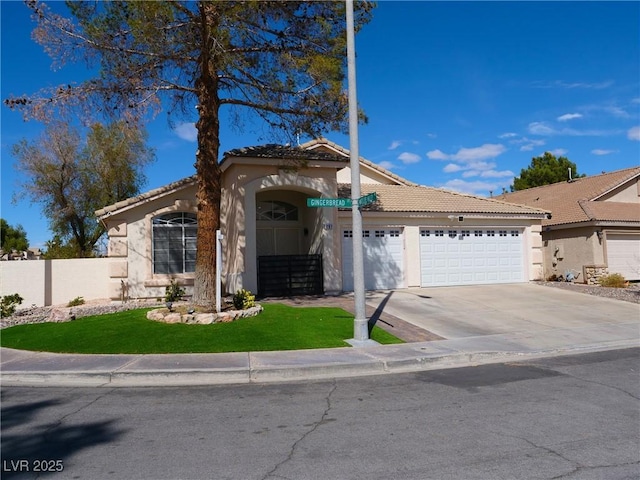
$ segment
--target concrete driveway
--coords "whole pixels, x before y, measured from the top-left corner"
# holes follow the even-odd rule
[[[387,292],[368,292],[366,299],[367,304],[447,339],[520,332],[535,332],[552,329],[587,327],[637,323],[640,338],[640,305],[628,302],[603,298],[529,283],[519,284],[489,285],[406,289]]]

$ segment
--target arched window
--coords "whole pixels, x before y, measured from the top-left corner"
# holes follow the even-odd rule
[[[262,201],[257,202],[256,215],[256,220],[261,221],[298,221],[298,208],[294,205],[285,202],[277,201]]]
[[[153,271],[157,274],[177,274],[195,272],[197,224],[197,219],[195,214],[183,212],[175,212],[163,215],[154,218],[152,223],[153,245]]]

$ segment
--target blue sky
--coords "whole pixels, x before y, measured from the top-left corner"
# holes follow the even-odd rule
[[[565,156],[577,164],[579,172],[589,175],[640,165],[640,2],[414,2],[380,1],[371,23],[356,37],[358,99],[369,118],[369,124],[359,129],[360,155],[416,183],[485,196],[502,192],[532,159],[546,151]],[[30,38],[32,26],[27,8],[20,2],[2,1],[1,95],[32,93],[42,87],[81,80],[87,75],[81,66],[70,66],[55,72],[50,69],[50,60]],[[20,115],[1,106],[2,215],[11,225],[23,224],[32,246],[41,246],[52,236],[38,205],[11,203],[17,180],[10,147],[21,138],[35,139],[43,127],[35,122],[24,123]],[[146,190],[194,174],[195,132],[189,118],[171,129],[162,113],[148,127],[151,145],[156,149],[157,161],[148,168]],[[248,121],[244,133],[227,128],[223,117],[221,151],[269,142],[259,123]],[[349,137],[329,132],[328,139],[349,148]]]

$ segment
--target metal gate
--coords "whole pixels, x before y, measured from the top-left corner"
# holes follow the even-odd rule
[[[264,256],[258,257],[258,297],[281,296],[314,295],[320,295],[324,293],[322,255],[286,255]]]

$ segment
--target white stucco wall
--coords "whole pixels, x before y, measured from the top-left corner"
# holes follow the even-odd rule
[[[588,265],[604,265],[605,261],[602,240],[598,238],[595,227],[578,228],[547,231],[543,233],[544,257],[544,277],[548,278],[552,275],[564,275],[566,271],[582,272],[583,266]],[[576,281],[580,282],[584,280],[581,275]]]
[[[110,258],[90,258],[88,259],[68,259],[0,262],[0,295],[19,293],[24,299],[20,308],[34,306],[64,305],[77,297],[83,297],[84,301],[109,298],[109,272]]]
[[[619,202],[630,203],[640,203],[640,179],[636,179],[636,180],[628,183],[609,193],[602,198],[603,201]]]

